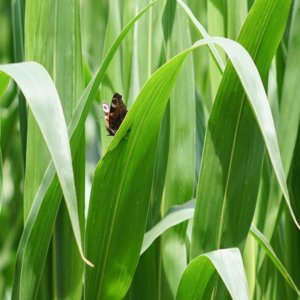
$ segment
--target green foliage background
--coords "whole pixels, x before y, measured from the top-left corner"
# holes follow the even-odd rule
[[[300,282],[299,260],[300,248],[299,138],[300,110],[299,86],[300,70],[300,0],[155,0],[98,1],[94,0],[11,0],[0,2],[0,225],[0,299],[229,299],[298,299]],[[121,93],[129,111],[120,129],[114,137],[107,136],[101,104],[110,100],[114,92]]]

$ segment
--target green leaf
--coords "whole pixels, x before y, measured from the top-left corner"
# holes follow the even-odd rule
[[[232,62],[248,95],[252,107],[260,126],[271,157],[279,158],[278,165],[273,165],[280,171],[281,164],[275,130],[269,104],[259,75],[251,58],[244,48],[237,43],[223,38],[213,38],[200,41],[171,60],[154,73],[143,88],[129,113],[97,167],[93,182],[87,223],[86,250],[89,256],[96,265],[95,269],[87,269],[86,276],[86,298],[111,297],[117,299],[125,295],[137,263],[147,216],[159,128],[163,113],[170,93],[178,73],[186,56],[197,47],[211,43],[216,43],[224,49]],[[149,112],[145,115],[141,113],[145,111]],[[133,180],[136,185],[131,185]],[[110,286],[116,287],[112,290]],[[111,191],[111,186],[115,187]]]
[[[213,288],[215,282],[216,274],[220,276],[229,292],[233,300],[250,299],[247,284],[247,282],[242,259],[239,249],[235,248],[218,250],[201,255],[190,262],[181,279],[176,298],[177,300],[186,299],[208,299],[212,296]]]
[[[191,249],[192,257],[215,249],[242,245],[248,233],[254,212],[259,183],[259,177],[263,156],[263,145],[261,135],[263,138],[280,186],[285,195],[288,207],[292,216],[294,215],[291,208],[279,151],[276,134],[271,112],[263,86],[250,87],[254,82],[250,77],[250,71],[245,57],[242,62],[239,57],[238,67],[243,66],[243,71],[246,82],[236,76],[232,65],[227,65],[210,117],[206,134],[197,192],[196,208]],[[257,0],[251,10],[238,39],[240,43],[246,47],[253,58],[263,79],[265,79],[269,69],[270,64],[283,32],[291,3],[284,0],[273,1]],[[238,80],[249,85],[245,90],[247,98]],[[253,73],[253,78],[259,75],[256,69]]]
[[[194,215],[195,209],[195,202],[196,201],[192,200],[188,202],[179,206],[174,206],[165,217],[152,228],[145,234],[141,251],[141,255],[150,247],[155,240],[169,229],[185,221],[192,219]],[[271,260],[275,267],[282,275],[285,280],[295,292],[299,295],[299,289],[282,263],[278,258],[272,247],[264,235],[253,225],[251,225],[250,232],[251,234],[259,244],[267,255]]]
[[[300,118],[300,104],[295,99],[295,95],[299,94],[299,84],[297,79],[300,75],[300,71],[298,67],[300,61],[300,57],[299,53],[300,49],[300,38],[299,34],[300,18],[300,2],[298,1],[294,1],[288,46],[285,71],[284,73],[283,88],[281,97],[280,114],[278,125],[278,140],[285,174],[288,174],[291,164],[296,143],[297,136]],[[275,176],[272,174],[270,182],[271,188],[268,202],[267,212],[270,217],[266,221],[263,217],[264,227],[262,230],[265,236],[270,240],[273,234],[280,212],[280,205],[282,198],[282,190],[279,189],[277,185]]]
[[[78,248],[82,258],[86,261],[83,255],[81,243],[81,238],[78,215],[73,171],[70,147],[68,137],[67,129],[59,97],[55,87],[47,71],[39,64],[32,62],[23,63],[8,65],[4,65],[0,66],[0,70],[11,76],[16,82],[22,91],[39,126],[53,160],[66,202]],[[29,274],[26,274],[28,280]]]
[[[171,64],[167,64],[154,74],[144,87],[108,148],[106,153],[97,166],[93,181],[87,222],[86,237],[86,250],[89,256],[95,263],[95,269],[86,269],[86,279],[85,298],[90,299],[100,299],[104,298],[117,299],[124,297],[128,289],[139,258],[139,253],[145,227],[151,188],[157,142],[161,119],[177,74],[184,59],[187,54],[185,53]],[[113,182],[114,189],[109,188]],[[132,180],[136,181],[134,186]],[[144,111],[149,112],[144,115]]]
[[[300,105],[299,101],[295,101],[295,97],[299,92],[299,82],[297,79],[300,75],[300,71],[298,67],[300,62],[300,37],[299,33],[300,23],[300,0],[294,0],[293,11],[288,46],[286,65],[284,76],[282,95],[280,116],[278,128],[278,136],[280,148],[282,156],[284,169],[287,175],[290,167],[296,143],[298,129],[300,118]]]
[[[42,275],[41,271],[45,263],[47,252],[51,238],[52,233],[61,198],[58,181],[55,172],[54,165],[50,163],[44,175],[43,180],[36,194],[24,228],[18,250],[15,276],[13,294],[18,295],[21,289],[28,292],[29,297],[33,299],[37,289]],[[86,119],[93,101],[111,60],[125,36],[135,23],[156,1],[154,1],[137,14],[124,28],[115,41],[108,52],[100,68],[83,93],[79,103],[69,126],[69,133],[72,152],[74,153],[80,142]],[[30,270],[32,276],[29,278],[27,273],[23,273],[22,270]],[[37,240],[39,247],[36,247]]]
[[[195,203],[194,199],[181,205],[172,207],[170,210],[162,220],[147,232],[145,233],[143,242],[140,254],[141,255],[147,250],[156,239],[169,229],[183,222],[192,218],[194,214],[194,209]]]

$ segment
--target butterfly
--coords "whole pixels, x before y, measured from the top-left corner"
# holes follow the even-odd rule
[[[112,136],[116,134],[116,133],[123,121],[127,113],[127,109],[123,101],[122,100],[122,95],[115,93],[112,98],[111,104],[110,107],[107,103],[103,103],[103,109],[105,116],[105,123],[108,134],[108,135]]]

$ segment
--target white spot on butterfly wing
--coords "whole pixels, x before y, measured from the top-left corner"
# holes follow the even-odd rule
[[[103,103],[102,107],[104,112],[106,115],[109,114],[110,110],[110,108],[108,104],[104,103]]]

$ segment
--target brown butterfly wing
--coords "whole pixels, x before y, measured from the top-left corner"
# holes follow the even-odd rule
[[[127,113],[127,109],[123,101],[122,102],[122,97],[120,94],[116,93],[113,96],[111,104],[109,108],[109,112],[108,114],[108,109],[103,107],[105,113],[106,127],[109,135],[115,135],[115,134],[119,128],[125,117]]]

